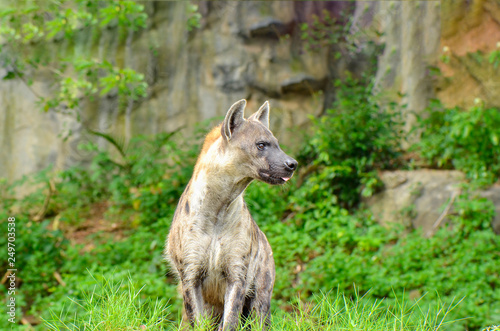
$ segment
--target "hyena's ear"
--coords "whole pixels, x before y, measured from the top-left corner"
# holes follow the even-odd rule
[[[269,129],[269,113],[270,109],[268,100],[267,100],[259,109],[256,113],[252,114],[249,118],[249,120],[255,120],[259,121],[265,126]]]
[[[228,111],[222,125],[221,132],[223,136],[228,141],[230,140],[235,129],[245,121],[244,116],[244,111],[246,104],[246,100],[242,99],[233,104]]]

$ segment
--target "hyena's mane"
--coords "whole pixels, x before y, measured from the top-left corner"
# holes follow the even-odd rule
[[[206,136],[203,145],[202,149],[200,153],[200,158],[207,152],[212,144],[220,137],[221,137],[221,128],[222,124],[220,124],[212,129]]]

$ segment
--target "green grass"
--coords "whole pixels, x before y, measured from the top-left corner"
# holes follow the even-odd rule
[[[404,294],[395,297],[391,304],[383,300],[372,299],[368,294],[361,296],[356,290],[353,298],[337,291],[318,295],[311,303],[305,304],[298,299],[291,312],[276,310],[272,315],[270,330],[410,330],[414,331],[427,330],[446,330],[454,321],[449,319],[449,313],[459,305],[462,300],[454,300],[448,303],[438,300],[430,304],[422,305],[420,299],[407,301]],[[63,313],[58,314],[52,313],[52,317],[44,321],[47,328],[51,330],[181,330],[181,322],[168,320],[169,307],[164,299],[150,300],[141,298],[141,291],[145,288],[130,278],[126,282],[92,276],[95,283],[92,291],[83,292],[83,300],[67,299],[68,303],[77,306],[76,314],[71,315]],[[208,319],[199,325],[195,330],[206,330],[211,328],[211,323]],[[239,328],[243,329],[249,325],[256,329],[261,328],[257,320],[252,320]]]
[[[168,311],[168,306],[165,300],[159,299],[153,301],[149,298],[145,300],[140,297],[144,286],[139,288],[129,276],[127,283],[101,277],[95,278],[91,275],[95,282],[95,286],[91,292],[83,292],[83,299],[79,301],[68,297],[68,302],[72,305],[77,305],[76,309],[77,313],[71,316],[63,311],[59,314],[51,313],[51,319],[45,321],[45,326],[51,330],[138,330],[142,329],[149,330],[161,330],[170,323],[166,318]]]

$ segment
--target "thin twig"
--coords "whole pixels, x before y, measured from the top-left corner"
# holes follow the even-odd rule
[[[440,216],[433,225],[433,227],[427,232],[426,236],[429,237],[433,235],[434,235],[435,231],[441,224],[443,220],[444,220],[453,204],[454,201],[457,195],[459,195],[462,191],[458,190],[452,193],[450,200],[446,207]]]
[[[32,92],[34,96],[40,99],[43,99],[43,96],[41,95],[32,88],[31,84],[28,83],[24,78],[21,72],[16,69],[18,68],[14,68],[15,75],[19,78],[21,82],[23,82],[28,89]]]
[[[62,278],[62,277],[59,272],[55,271],[53,274],[53,275],[56,280],[62,287],[66,287],[66,284]]]
[[[44,204],[42,208],[39,212],[33,219],[36,222],[40,221],[45,215],[47,211],[50,200],[52,196],[55,191],[55,185],[53,181],[49,179],[48,184],[49,191],[45,199]]]
[[[7,271],[3,277],[2,278],[0,282],[1,285],[2,283],[2,285],[6,283],[7,279],[7,277],[11,275],[12,271],[11,273],[11,270],[7,270]]]

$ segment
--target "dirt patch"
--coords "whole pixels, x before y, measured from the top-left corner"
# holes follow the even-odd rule
[[[479,50],[487,53],[493,51],[496,47],[496,43],[500,41],[500,24],[495,20],[493,18],[489,12],[485,11],[484,10],[480,24],[469,29],[464,29],[468,27],[465,24],[457,33],[450,37],[441,39],[441,47],[447,46],[456,56],[463,56],[468,53],[475,52]]]
[[[82,252],[88,252],[95,248],[96,244],[103,240],[112,240],[117,241],[125,238],[124,231],[126,228],[123,223],[117,220],[113,221],[106,219],[105,214],[109,207],[109,203],[105,201],[103,202],[99,202],[92,205],[88,216],[82,222],[77,225],[61,225],[61,229],[67,239],[69,239],[72,245],[84,245]],[[57,217],[52,223],[56,222]]]
[[[466,108],[473,106],[475,97],[485,101],[485,105],[497,106],[498,102],[497,98],[498,92],[497,88],[499,81],[494,75],[493,68],[488,62],[488,55],[497,48],[500,41],[500,23],[495,16],[500,16],[500,12],[496,12],[496,8],[486,6],[491,2],[487,1],[484,6],[479,6],[476,11],[461,13],[465,16],[454,23],[456,26],[452,35],[441,38],[441,53],[450,57],[451,61],[447,64],[439,61],[438,65],[444,78],[437,84],[437,97],[448,107],[460,106]],[[466,60],[467,54],[476,52],[481,50],[483,57],[481,65],[476,67],[467,66]],[[471,16],[474,16],[474,24],[464,24],[472,20]]]

